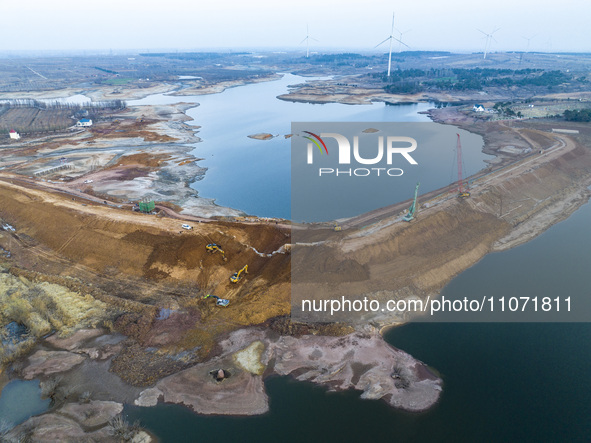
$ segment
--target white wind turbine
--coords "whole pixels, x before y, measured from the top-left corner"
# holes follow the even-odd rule
[[[305,40],[306,44],[306,58],[310,57],[309,56],[309,41],[310,39],[315,41],[318,42],[318,40],[314,38],[309,35],[309,27],[307,24],[306,29],[306,37],[300,42],[300,46]]]
[[[521,37],[527,41],[527,44],[525,52],[521,54],[521,56],[519,62],[520,66],[522,61],[529,52],[530,45],[530,41],[537,35],[532,35],[531,37],[527,37],[523,36]]]
[[[523,36],[521,37],[527,41],[526,51],[524,52],[528,53],[529,51],[530,46],[530,42],[533,38],[537,36],[537,34],[528,37]]]
[[[479,29],[476,29],[480,32],[485,35],[486,40],[483,59],[486,59],[486,56],[490,48],[491,40],[494,40],[496,43],[496,40],[493,35],[493,34],[497,32],[501,28],[497,28],[490,33],[487,33]]]
[[[399,54],[401,51],[401,47],[403,43],[402,40],[402,36],[407,33],[411,31],[410,28],[409,30],[403,31],[397,30],[398,34],[399,32],[399,36],[398,43],[399,41],[398,49]]]
[[[389,41],[389,54],[388,67],[387,76],[390,77],[391,67],[391,63],[392,45],[394,40],[398,41],[401,44],[407,47],[409,47],[399,39],[395,37],[394,36],[394,14],[393,12],[392,23],[392,27],[391,32],[389,37],[384,40],[374,47],[374,49],[381,45],[387,41]]]

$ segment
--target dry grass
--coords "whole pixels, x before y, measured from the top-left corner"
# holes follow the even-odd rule
[[[79,294],[59,285],[45,282],[39,283],[33,283],[23,277],[17,277],[4,272],[0,277],[0,304],[3,308],[0,312],[0,326],[13,321],[26,326],[29,332],[29,338],[10,351],[4,348],[0,349],[0,363],[6,363],[24,353],[33,345],[36,339],[55,330],[61,336],[67,336],[81,328],[89,328],[108,323],[113,314],[106,304],[95,299],[90,295]]]
[[[136,441],[135,437],[141,431],[140,422],[136,421],[132,423],[130,423],[120,414],[111,419],[108,423],[110,434],[114,437],[115,441],[122,442],[129,442]]]

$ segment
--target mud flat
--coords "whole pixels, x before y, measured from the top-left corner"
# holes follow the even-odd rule
[[[7,433],[5,437],[20,441],[26,437],[36,441],[80,441],[88,439],[95,441],[113,441],[119,429],[114,419],[120,415],[123,409],[123,402],[140,392],[132,389],[132,393],[113,375],[108,372],[108,361],[121,347],[117,344],[125,337],[109,334],[103,329],[81,329],[68,337],[61,338],[54,335],[40,341],[34,353],[23,361],[19,367],[14,367],[11,376],[19,375],[27,379],[34,376],[40,378],[43,392],[53,400],[51,408],[48,412],[30,418]],[[152,437],[139,429],[130,430],[128,425],[128,429],[137,442],[141,441],[150,442]]]
[[[263,382],[264,378],[275,374],[294,377],[299,380],[313,382],[333,391],[353,389],[361,391],[364,399],[382,400],[394,407],[415,412],[427,409],[437,402],[442,388],[442,380],[432,373],[427,366],[405,353],[386,344],[373,328],[339,337],[307,335],[296,337],[279,335],[267,329],[248,328],[235,331],[219,342],[219,356],[161,379],[153,386],[143,390],[120,387],[104,364],[93,363],[99,354],[114,343],[113,336],[98,330],[83,330],[66,339],[49,338],[52,345],[58,344],[71,350],[54,352],[71,353],[86,359],[85,368],[73,369],[62,365],[59,371],[45,371],[40,377],[59,374],[58,383],[52,395],[60,401],[48,412],[31,418],[11,430],[7,436],[17,438],[27,434],[36,441],[71,441],[91,438],[95,441],[111,441],[118,428],[115,420],[123,410],[123,402],[130,402],[129,393],[134,395],[136,405],[146,407],[155,406],[159,401],[182,404],[201,414],[234,415],[258,415],[269,411],[268,399]],[[134,441],[151,441],[148,434],[136,427]],[[86,382],[79,377],[91,373],[95,384]],[[218,381],[213,377],[222,368],[225,378]],[[22,371],[29,371],[34,362],[23,366]]]
[[[359,83],[359,77],[354,76],[347,79],[340,78],[336,80],[315,80],[299,85],[294,85],[288,93],[280,95],[276,98],[287,101],[319,104],[332,103],[337,103],[353,105],[366,105],[375,102],[383,102],[389,104],[405,104],[423,102],[434,102],[455,103],[468,101],[497,100],[507,99],[505,95],[493,93],[483,96],[477,93],[463,92],[454,92],[454,95],[444,92],[436,92],[409,94],[397,94],[387,93],[383,89],[363,86],[342,84],[342,82]]]
[[[324,386],[333,391],[353,389],[361,391],[363,399],[382,399],[394,407],[414,412],[428,409],[438,400],[441,390],[442,381],[423,364],[409,355],[386,344],[376,331],[359,332],[340,337],[315,336],[311,335],[298,337],[284,336],[274,337],[265,330],[238,330],[219,343],[223,350],[219,356],[214,359],[163,379],[154,387],[143,391],[135,403],[140,406],[153,406],[159,401],[183,404],[202,414],[248,415],[265,413],[268,409],[268,402],[261,375],[291,375],[301,381],[308,381]],[[229,374],[229,378],[217,382],[211,374],[221,368]],[[240,359],[242,353],[249,354]]]
[[[25,438],[38,442],[69,441],[81,441],[87,438],[97,441],[112,441],[113,437],[107,422],[121,412],[124,407],[120,404],[109,402],[93,402],[85,405],[70,404],[54,413],[45,414],[31,418],[9,432],[5,437],[20,441]],[[86,432],[86,429],[99,427],[98,430]],[[86,415],[94,416],[94,420],[85,419]]]
[[[179,97],[178,104],[133,107],[94,124],[91,128],[53,136],[38,137],[0,147],[3,154],[0,165],[5,171],[27,176],[43,178],[42,184],[77,195],[85,194],[114,203],[144,200],[169,203],[179,208],[179,212],[188,217],[233,217],[247,215],[241,211],[217,205],[213,199],[201,198],[189,185],[204,176],[206,169],[198,165],[199,159],[189,154],[200,139],[196,134],[200,126],[190,126],[185,123],[193,119],[186,115],[186,110],[199,105],[183,103],[182,96],[221,93],[227,88],[281,78],[280,73],[262,77],[221,82],[204,82],[201,78],[189,83],[189,88],[181,88],[181,83],[171,84],[166,83],[105,86],[88,89],[69,88],[61,90],[19,93],[18,98],[46,99],[63,98],[78,94],[84,94],[93,100],[128,99],[139,99],[153,94],[175,92]],[[61,163],[67,164],[67,168],[58,168]]]
[[[184,113],[196,104],[180,103],[172,105],[157,105],[132,108],[112,117],[110,121],[100,123],[87,130],[34,140],[27,140],[4,147],[0,167],[4,166],[4,173],[44,179],[38,182],[44,186],[78,195],[88,195],[115,203],[145,200],[170,203],[179,207],[183,215],[192,217],[237,216],[245,215],[242,211],[219,206],[211,199],[200,198],[190,184],[204,175],[206,170],[198,165],[198,159],[189,153],[195,148],[192,144],[200,141],[195,132],[196,127],[187,125],[186,121],[193,120]],[[55,168],[55,172],[45,173]],[[68,167],[60,167],[63,163]]]
[[[106,442],[120,441],[124,431],[128,439],[124,440],[139,443],[148,443],[152,441],[152,437],[146,432],[128,423],[122,418],[123,404],[110,401],[86,401],[67,403],[51,412],[30,418],[5,434],[6,441],[21,441],[25,440],[37,442],[70,442],[83,441]]]
[[[203,95],[220,93],[229,88],[241,86],[249,84],[257,83],[276,80],[281,78],[283,75],[274,73],[263,77],[225,81],[214,83],[207,82],[202,79],[198,79],[194,81],[186,82],[183,82],[189,86],[187,87],[176,91],[168,95],[180,96],[195,95]]]
[[[254,134],[247,136],[250,138],[258,140],[268,140],[273,138],[274,137],[272,134],[268,133],[256,133],[258,134]]]

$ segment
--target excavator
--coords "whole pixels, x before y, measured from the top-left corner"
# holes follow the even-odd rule
[[[212,243],[205,246],[208,253],[212,253],[219,252],[222,254],[223,261],[227,261],[227,258],[225,257],[225,253],[221,248],[220,246],[214,243]]]
[[[247,274],[248,272],[248,265],[245,265],[242,269],[235,273],[230,277],[230,281],[233,283],[237,283],[238,282],[242,279],[243,275],[243,273]]]
[[[206,299],[210,297],[216,299],[216,304],[217,306],[226,307],[229,305],[230,301],[227,299],[223,299],[215,295],[209,294],[208,294],[203,298]]]

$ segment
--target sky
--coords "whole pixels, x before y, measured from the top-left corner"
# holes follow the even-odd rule
[[[125,49],[147,50],[170,49],[187,50],[265,48],[305,48],[300,42],[306,37],[306,25],[315,41],[310,41],[310,50],[370,50],[390,35],[392,13],[395,13],[395,28],[405,32],[402,39],[413,50],[483,51],[486,38],[477,29],[488,33],[498,28],[491,43],[491,51],[527,50],[527,40],[523,37],[531,37],[529,51],[558,51],[591,52],[591,2],[587,0],[478,0],[419,0],[399,2],[380,0],[362,2],[358,0],[302,0],[298,1],[228,0],[212,1],[190,0],[77,0],[0,0],[0,52],[11,51]],[[379,49],[388,50],[386,43]]]

